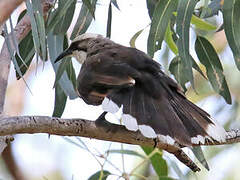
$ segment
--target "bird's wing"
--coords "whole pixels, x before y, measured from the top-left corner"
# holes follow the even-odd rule
[[[140,130],[144,136],[152,138],[156,137],[160,137],[165,141],[170,144],[177,142],[181,144],[190,146],[194,144],[204,143],[206,139],[220,141],[224,141],[226,134],[224,129],[212,121],[209,115],[204,111],[186,99],[179,87],[176,83],[162,72],[159,65],[142,52],[134,49],[123,47],[106,49],[89,56],[81,70],[78,78],[79,84],[78,89],[86,103],[97,105],[102,104],[104,110],[113,113],[117,112],[120,107],[123,106],[123,114],[122,119],[127,129],[135,131]]]

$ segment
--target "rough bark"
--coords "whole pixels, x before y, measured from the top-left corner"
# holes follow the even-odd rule
[[[154,146],[161,149],[165,150],[173,154],[182,162],[194,171],[198,171],[200,170],[197,166],[182,150],[179,144],[169,145],[159,139],[152,139],[144,137],[140,132],[129,131],[123,126],[115,124],[103,122],[104,123],[96,123],[95,121],[91,121],[83,119],[65,119],[53,117],[43,116],[17,116],[13,117],[6,117],[0,118],[0,136],[28,133],[28,134],[39,133],[44,133],[57,135],[68,136],[78,136],[92,138],[102,140],[145,146]],[[227,138],[226,142],[221,143],[212,141],[209,141],[201,145],[217,145],[230,144],[240,142],[240,130],[234,130],[228,132]]]

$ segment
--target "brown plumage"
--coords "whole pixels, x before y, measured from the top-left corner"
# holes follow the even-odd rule
[[[83,62],[78,78],[78,91],[79,95],[87,104],[96,105],[104,104],[108,110],[112,106],[120,108],[122,105],[124,117],[126,124],[131,123],[125,126],[131,130],[139,130],[148,137],[155,137],[154,133],[159,137],[164,139],[169,143],[176,141],[180,144],[187,146],[194,144],[204,143],[205,139],[220,141],[225,141],[226,134],[224,129],[220,126],[213,122],[208,113],[207,113],[186,99],[181,89],[176,82],[162,72],[159,64],[143,52],[133,48],[127,47],[117,44],[110,40],[99,35],[85,34],[75,39],[67,50],[60,55],[57,61],[66,55],[73,54],[79,60]],[[85,59],[80,59],[79,52],[86,52]],[[140,125],[146,125],[151,127],[150,130],[144,126]],[[133,123],[137,120],[137,126]],[[150,131],[145,134],[145,130]]]

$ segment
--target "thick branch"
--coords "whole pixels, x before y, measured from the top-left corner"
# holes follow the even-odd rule
[[[78,136],[92,138],[109,141],[116,142],[139,145],[144,146],[154,146],[161,149],[165,150],[173,154],[182,162],[194,171],[198,171],[200,170],[192,160],[183,152],[178,144],[170,145],[164,142],[159,139],[152,139],[144,137],[140,132],[129,131],[123,126],[115,124],[108,123],[100,124],[93,121],[82,119],[64,119],[52,117],[42,116],[20,116],[16,117],[4,117],[0,119],[0,136],[16,134],[27,133],[31,134],[34,133],[45,133],[58,135],[69,136]],[[225,143],[208,142],[202,145],[211,145],[230,144],[240,142],[240,130],[234,130],[229,132]]]
[[[1,8],[0,15],[0,27],[4,22],[5,21],[6,21],[12,13],[24,0],[12,0],[4,1],[6,0],[1,0],[0,3],[0,10]]]

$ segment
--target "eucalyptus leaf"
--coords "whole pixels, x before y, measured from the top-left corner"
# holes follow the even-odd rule
[[[176,44],[174,40],[173,39],[173,33],[170,26],[170,23],[169,23],[166,30],[165,37],[164,39],[166,43],[173,53],[176,55],[178,54],[178,49]]]
[[[60,63],[61,62],[54,63],[55,60],[59,54],[63,52],[63,49],[64,35],[53,35],[53,33],[50,33],[49,32],[47,40],[48,39],[49,54],[51,62],[52,65],[55,72],[56,73],[59,67]],[[78,97],[78,96],[72,83],[69,79],[67,74],[68,73],[64,72],[58,82],[66,95],[69,96],[70,99],[74,99]]]
[[[69,7],[66,12],[62,17],[62,18],[55,27],[53,31],[55,35],[56,34],[65,34],[67,31],[73,19],[74,11],[75,13],[76,0],[72,1]],[[65,0],[59,0],[59,4],[58,2],[59,10],[58,8],[59,12],[63,6],[64,8],[64,5],[68,2]]]
[[[18,54],[15,55],[17,63],[18,64],[22,75],[24,75],[28,69],[31,63],[35,53],[33,39],[32,34],[31,30],[24,39],[20,42],[18,46],[19,50],[19,55],[20,53],[21,59]],[[19,78],[20,80],[21,76],[16,70],[16,76],[18,80]]]
[[[161,48],[162,41],[163,41],[168,24],[173,12],[176,11],[177,5],[178,0],[162,0],[157,3],[153,14],[150,30],[148,38],[147,50],[149,55],[152,56],[153,56],[156,51]]]
[[[106,180],[109,175],[110,175],[112,174],[108,171],[104,170],[100,171],[99,171],[95,173],[90,177],[89,176],[88,180]]]
[[[240,23],[239,19],[240,15],[240,9],[239,11],[240,5],[240,1],[238,0],[225,0],[223,6],[223,16],[224,28],[227,39],[230,47],[233,53],[234,59],[235,59],[235,63],[239,71],[240,69]]]
[[[26,3],[27,11],[28,15],[30,18],[32,31],[34,46],[36,53],[40,54],[41,53],[40,50],[40,41],[38,31],[37,21],[36,23],[34,12],[33,7],[29,0],[27,0]]]
[[[187,90],[185,84],[189,81],[187,73],[185,73],[184,69],[185,69],[182,60],[181,62],[181,57],[177,56],[173,58],[169,66],[169,70],[174,76],[178,83],[180,84],[184,91],[186,91]]]
[[[57,83],[55,86],[55,94],[54,109],[52,116],[55,117],[61,117],[64,111],[67,99],[67,97],[59,84]]]
[[[131,47],[136,48],[135,41],[136,43],[136,40],[143,31],[145,29],[142,29],[140,30],[134,34],[132,38],[131,38],[129,43]]]
[[[146,0],[148,12],[150,18],[152,19],[153,14],[154,12],[154,8],[155,10],[156,4],[161,0]]]
[[[199,36],[198,36],[196,41],[195,44],[195,50],[200,61],[205,67],[207,71],[207,76],[214,90],[222,96],[223,96],[225,100],[229,105],[232,102],[231,97],[228,86],[223,73],[223,68],[217,54],[215,50],[209,41],[203,37]]]
[[[151,158],[150,157],[151,163],[155,171],[159,177],[164,176],[168,176],[168,167],[166,161],[162,158],[162,154],[158,153],[154,154]],[[145,147],[141,146],[141,147],[146,154],[149,155],[154,149],[155,148],[149,147]],[[158,151],[161,152],[161,150]]]
[[[179,52],[179,57],[180,55],[182,62],[183,60],[183,73],[184,71],[187,75],[187,77],[191,84],[193,88],[195,88],[194,83],[192,67],[192,60],[189,51],[189,35],[190,23],[194,8],[198,0],[179,0],[177,12],[176,25],[176,31],[179,37],[177,44]]]
[[[70,39],[72,40],[77,36],[86,32],[92,21],[93,17],[90,12],[86,5],[84,4],[82,4],[82,6],[76,23],[73,29]],[[95,9],[97,0],[92,0],[92,5],[95,11]]]
[[[82,0],[83,4],[87,7],[93,18],[95,19],[95,6],[92,2],[91,0]]]
[[[65,4],[60,7],[62,8],[58,7],[57,10],[53,11],[55,12],[50,14],[52,15],[49,17],[48,25],[47,26],[47,30],[46,32],[48,33],[54,29],[56,25],[58,25],[59,22],[63,20],[62,19],[66,14],[68,12],[69,8],[72,4],[72,3],[76,1],[77,0],[70,0],[66,1],[66,3],[63,3]]]
[[[195,156],[204,167],[209,171],[209,169],[210,171],[209,166],[207,162],[203,152],[201,146],[196,146],[192,148],[192,150]]]

